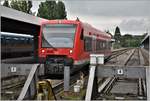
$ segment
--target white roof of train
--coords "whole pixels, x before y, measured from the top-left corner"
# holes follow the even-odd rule
[[[26,34],[15,33],[5,32],[0,32],[2,36],[3,35],[7,35],[10,36],[8,35],[13,36],[22,37],[26,37],[33,38],[33,36]]]

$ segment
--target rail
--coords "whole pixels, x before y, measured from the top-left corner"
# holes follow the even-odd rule
[[[142,51],[137,51],[140,49],[133,49],[125,55],[126,57],[127,58],[122,61],[125,61],[120,63],[122,64],[118,65],[108,65],[98,64],[98,62],[94,63],[93,62],[90,66],[90,71],[88,84],[86,94],[85,100],[87,101],[95,99],[92,96],[94,92],[98,92],[93,88],[95,88],[94,85],[93,87],[95,78],[101,78],[106,77],[108,78],[107,82],[103,82],[105,83],[99,88],[101,92],[102,91],[107,93],[108,90],[111,86],[115,80],[116,77],[117,78],[125,78],[134,79],[138,79],[139,82],[137,82],[139,85],[138,92],[139,90],[139,95],[146,95],[147,93],[147,100],[150,100],[150,80],[148,78],[150,75],[150,70],[149,66],[144,66],[143,63],[143,53],[140,52]],[[130,59],[135,59],[138,55],[139,63],[137,60],[137,64],[139,64],[140,65],[135,65],[129,66],[128,62],[130,62]],[[95,56],[95,59],[93,60],[98,60],[101,58]],[[136,53],[136,56],[134,56],[135,52],[139,52],[138,53],[138,54]],[[114,78],[114,79],[110,79],[109,81],[109,78]],[[146,82],[145,80],[146,78]],[[104,88],[104,91],[103,90]]]
[[[26,81],[19,96],[17,100],[19,101],[22,100],[30,100],[28,99],[33,100],[36,98],[37,90],[37,85],[36,85],[39,80],[41,81],[39,77],[42,75],[43,78],[41,79],[44,80],[43,73],[44,69],[43,71],[43,68],[41,68],[42,66],[42,64],[34,64],[31,69]],[[63,81],[57,84],[52,87],[53,91],[54,94],[56,95],[60,92],[64,90],[63,88],[64,86],[64,82],[66,81]],[[75,75],[70,77],[70,80],[69,85],[71,85],[70,87],[72,87],[72,85],[74,85],[77,79],[81,78],[80,77],[79,73],[75,74]]]
[[[112,55],[111,56],[107,58],[105,62],[106,62],[114,58],[115,58],[120,55],[123,54],[128,51],[132,49],[133,48],[129,49],[125,49],[127,48],[123,49],[125,48],[117,50],[112,51]]]

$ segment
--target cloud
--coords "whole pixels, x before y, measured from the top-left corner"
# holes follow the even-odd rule
[[[144,32],[146,32],[148,29],[150,32],[150,18],[133,18],[135,19],[131,18],[133,19],[126,19],[121,22],[119,26],[122,30],[122,31],[131,32],[129,33],[136,32],[141,32],[139,33]]]
[[[139,0],[123,0],[125,1],[121,0],[104,0],[106,1],[102,0],[75,0],[69,1],[71,0],[65,0],[65,4],[67,5],[66,7],[69,12],[71,13],[84,15],[88,15],[103,16],[150,16],[150,11],[149,4],[150,6],[150,1],[146,0],[141,1]]]
[[[149,4],[150,6],[150,0],[62,0],[64,1],[67,13],[67,18],[75,21],[76,17],[79,17],[81,21],[86,22],[99,29],[103,31],[107,29],[109,29],[112,34],[113,34],[116,27],[117,26],[119,26],[121,30],[122,34],[130,33],[131,34],[140,34],[145,32],[147,28],[150,28],[150,9]],[[32,10],[35,11],[37,11],[39,3],[44,1],[46,0],[40,0],[38,1],[33,1],[33,6]]]

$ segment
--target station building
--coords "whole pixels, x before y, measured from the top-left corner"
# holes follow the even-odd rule
[[[150,34],[147,34],[141,42],[141,46],[148,51],[149,51],[149,44]]]

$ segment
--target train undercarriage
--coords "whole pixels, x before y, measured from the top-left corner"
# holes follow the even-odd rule
[[[45,64],[44,62],[44,66],[45,70],[44,70],[46,75],[50,76],[52,75],[53,77],[62,78],[63,78],[64,72],[64,68],[65,66],[69,66],[70,68],[70,75],[73,75],[78,72],[86,69],[88,70],[89,69],[88,67],[89,63],[85,63],[80,65],[74,65],[74,63],[73,59],[69,58],[68,58],[65,56],[48,56],[46,59]]]

